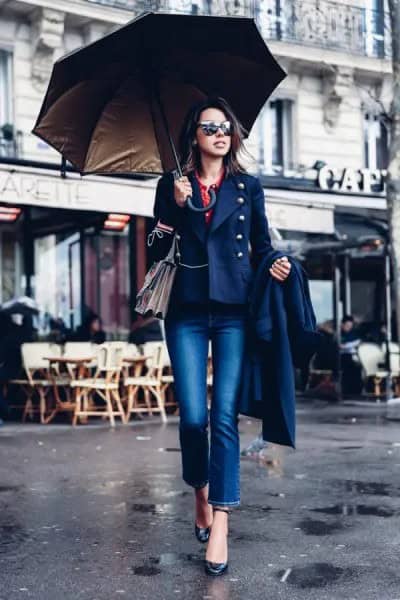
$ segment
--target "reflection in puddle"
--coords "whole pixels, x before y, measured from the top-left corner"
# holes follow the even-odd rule
[[[277,511],[280,509],[275,507],[275,508],[268,505],[257,505],[259,504],[245,505],[245,504],[240,507],[237,510],[240,512],[244,511],[249,512],[257,512],[264,513],[268,512]]]
[[[269,444],[269,445],[253,452],[247,449],[241,452],[241,460],[251,460],[255,462],[259,465],[267,469],[269,476],[281,477],[283,474],[283,467],[284,449],[277,445],[273,444]]]
[[[398,488],[396,495],[396,490],[391,484],[379,482],[366,482],[355,480],[338,480],[334,482],[342,486],[344,485],[345,492],[373,495],[389,496],[398,495]]]
[[[353,414],[339,415],[335,416],[331,414],[316,414],[315,420],[313,419],[314,423],[338,425],[358,425],[362,424],[379,425],[388,425],[388,419],[385,415],[367,414]]]
[[[24,529],[14,520],[9,518],[4,518],[5,523],[0,523],[0,554],[5,554],[10,555],[11,551],[21,543],[28,539],[28,536]],[[5,517],[4,513],[2,516]]]
[[[135,503],[130,506],[130,509],[135,512],[147,513],[152,515],[169,514],[173,514],[177,508],[173,504],[169,503],[160,504],[155,504],[151,503],[147,504],[139,503]]]
[[[10,492],[19,491],[22,487],[23,486],[17,485],[0,485],[0,493]]]
[[[156,567],[149,565],[143,565],[134,568],[133,571],[135,575],[148,576],[153,576],[157,575],[161,573],[161,569],[159,569]]]
[[[232,595],[232,585],[226,578],[222,577],[215,578],[207,577],[207,588],[206,593],[202,598],[209,598],[213,600],[228,600]]]
[[[354,575],[354,569],[337,567],[329,563],[314,563],[303,567],[294,567],[285,571],[278,571],[276,575],[280,580],[302,589],[324,587],[338,581],[340,579]]]
[[[255,532],[243,532],[245,533],[240,533],[232,535],[232,540],[241,542],[252,543],[250,542],[259,543],[264,543],[268,541],[269,539],[267,535],[265,535]]]
[[[322,536],[329,535],[344,528],[340,522],[330,523],[323,521],[306,518],[298,523],[298,527],[307,535],[311,535]]]
[[[395,511],[387,507],[359,504],[354,504],[340,503],[331,506],[311,509],[312,511],[326,514],[347,516],[352,515],[375,516],[386,517],[390,517],[394,515]]]
[[[146,576],[157,575],[161,573],[163,566],[171,566],[181,564],[186,562],[190,562],[194,564],[203,565],[203,557],[200,553],[196,554],[192,553],[178,553],[170,552],[168,553],[163,553],[158,556],[149,556],[145,564],[133,567],[134,574]]]

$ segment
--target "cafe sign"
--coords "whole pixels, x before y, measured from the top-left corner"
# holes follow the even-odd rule
[[[19,205],[25,205],[74,210],[95,211],[110,213],[135,214],[145,216],[152,216],[152,209],[154,201],[154,182],[146,182],[116,179],[96,176],[89,176],[82,178],[77,174],[68,174],[68,178],[62,179],[55,171],[40,171],[22,167],[16,170],[0,166],[0,203]]]
[[[340,169],[326,165],[318,170],[317,183],[319,188],[323,190],[345,193],[385,194],[386,189],[386,180],[387,170],[383,169],[371,169],[365,168],[356,170],[350,168]]]

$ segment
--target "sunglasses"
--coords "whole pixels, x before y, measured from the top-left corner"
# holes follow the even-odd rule
[[[207,136],[215,135],[219,128],[223,134],[228,136],[232,134],[232,126],[231,121],[227,120],[219,123],[214,121],[202,121],[198,123],[198,127],[200,127],[203,133]]]

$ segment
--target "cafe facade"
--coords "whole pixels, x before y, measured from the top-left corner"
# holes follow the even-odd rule
[[[34,297],[41,309],[40,332],[45,337],[49,324],[49,318],[61,318],[68,328],[75,329],[89,312],[99,313],[108,338],[127,337],[133,317],[135,297],[149,266],[146,238],[151,229],[156,178],[89,176],[82,177],[72,170],[61,171],[54,163],[9,162],[0,162],[0,262],[1,270],[0,303],[22,293]],[[386,225],[385,172],[333,168],[321,162],[316,168],[300,176],[283,177],[260,175],[265,191],[267,213],[273,245],[298,258],[307,270],[314,304],[319,322],[335,318],[336,313],[354,312],[362,320],[374,320],[383,318],[384,303],[382,280]]]
[[[254,160],[249,170],[260,177],[265,190],[267,211],[274,245],[301,259],[310,277],[310,285],[319,323],[352,311],[360,320],[381,320],[383,312],[382,287],[384,244],[363,242],[384,239],[387,231],[384,183],[388,144],[387,112],[391,96],[390,30],[386,3],[378,3],[374,9],[364,0],[351,5],[344,0],[308,0],[292,3],[245,3],[229,0],[223,3],[189,3],[166,0],[155,5],[135,0],[37,0],[9,0],[0,7],[0,207],[0,303],[24,292],[35,297],[44,313],[62,318],[69,327],[76,328],[88,310],[100,314],[108,337],[125,336],[129,330],[136,291],[142,284],[147,267],[146,236],[150,227],[156,178],[81,176],[67,168],[62,174],[59,154],[32,133],[56,59],[103,36],[147,9],[196,14],[252,16],[270,49],[288,75],[262,109],[245,143]],[[40,325],[46,333],[47,320]]]

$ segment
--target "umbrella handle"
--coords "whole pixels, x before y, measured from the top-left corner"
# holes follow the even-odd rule
[[[210,188],[209,191],[210,198],[210,202],[207,206],[199,207],[194,205],[192,201],[192,197],[188,196],[186,200],[188,205],[190,209],[196,212],[202,213],[206,212],[210,210],[215,206],[217,198],[214,188]]]

